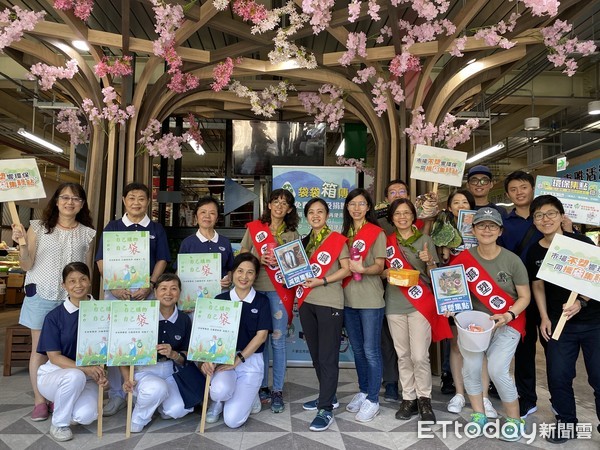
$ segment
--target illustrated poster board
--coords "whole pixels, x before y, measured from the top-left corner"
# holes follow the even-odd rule
[[[182,284],[181,292],[178,304],[179,309],[185,311],[192,311],[194,308],[198,299],[207,298],[213,298],[220,293],[222,289],[220,284],[221,274],[221,253],[193,253],[191,254],[179,254],[177,262],[177,271]]]
[[[148,231],[116,231],[103,233],[103,260],[104,290],[146,288],[150,287],[150,243]]]
[[[587,224],[595,226],[600,226],[600,182],[589,181],[543,176],[536,176],[535,198],[541,195],[552,195],[558,198],[562,203],[566,214],[574,223]]]
[[[477,246],[478,242],[473,232],[473,227],[472,223],[476,210],[460,210],[457,223],[457,228],[459,232],[463,239],[462,249],[468,249]]]
[[[420,180],[460,187],[462,183],[465,167],[465,163],[467,156],[467,152],[458,151],[419,144],[415,146],[415,152],[410,174],[410,178]]]
[[[205,298],[197,300],[195,307],[187,359],[194,361],[211,362],[217,364],[233,364],[235,360],[238,334],[242,310],[242,301],[236,301]]]
[[[468,288],[464,267],[463,265],[454,265],[431,269],[430,274],[433,290],[436,302],[436,308],[439,315],[444,314],[446,312],[458,313],[457,312],[472,310],[472,304]]]
[[[286,285],[289,289],[302,283],[308,278],[315,278],[307,256],[301,241],[298,239],[277,247],[273,250]]]
[[[26,159],[10,159],[0,160],[0,202],[17,201],[44,198],[46,197],[42,179],[35,159],[28,158]]]
[[[107,366],[153,365],[157,363],[157,355],[156,346],[158,342],[159,300],[131,301],[120,301],[112,300],[111,305],[111,313]]]
[[[92,301],[81,301],[79,305],[78,334],[77,339],[76,366],[91,366],[107,364],[108,354],[108,340],[110,327],[111,307],[112,301],[90,300]]]
[[[595,300],[600,301],[600,256],[600,248],[596,246],[567,237],[556,233],[537,274],[538,278]]]
[[[281,166],[274,165],[272,170],[273,176],[272,189],[282,188],[291,192],[294,196],[298,214],[301,220],[297,232],[302,236],[306,235],[312,230],[303,216],[304,207],[308,201],[319,196],[326,201],[330,209],[328,225],[333,231],[341,232],[343,223],[343,211],[345,199],[350,191],[357,187],[357,174],[355,168],[346,166],[334,167],[319,167],[305,166],[301,167]]]

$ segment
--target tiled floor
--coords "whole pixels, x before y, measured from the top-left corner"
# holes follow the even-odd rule
[[[319,433],[309,431],[308,426],[315,413],[302,410],[302,403],[317,396],[316,381],[313,368],[292,368],[288,369],[284,395],[287,409],[282,413],[274,415],[266,405],[260,413],[251,416],[245,426],[235,430],[228,429],[221,421],[207,426],[204,435],[198,434],[200,416],[197,412],[179,420],[162,420],[158,415],[144,431],[125,440],[125,410],[112,417],[104,419],[104,434],[102,438],[96,437],[96,424],[87,427],[79,426],[72,427],[75,437],[67,443],[56,443],[48,435],[50,421],[33,422],[28,418],[32,407],[32,394],[26,368],[13,369],[13,376],[0,378],[0,449],[76,449],[80,450],[100,448],[129,449],[249,449],[253,448],[285,450],[300,449],[441,449],[515,449],[528,447],[524,439],[517,443],[507,443],[483,437],[475,439],[458,438],[451,434],[444,436],[441,425],[433,425],[432,439],[418,438],[416,417],[409,421],[397,421],[394,416],[398,404],[381,402],[381,413],[370,423],[362,424],[355,421],[353,415],[344,409],[357,389],[355,371],[351,369],[341,369],[338,396],[342,406],[335,412],[335,422],[328,431]],[[538,437],[530,445],[534,448],[555,449],[568,448],[572,450],[600,448],[600,436],[595,429],[598,421],[593,405],[594,400],[592,391],[588,384],[581,359],[578,365],[577,389],[579,421],[593,423],[592,440],[569,441],[568,445],[553,445]],[[538,355],[539,390],[539,411],[527,419],[529,432],[535,424],[554,421],[549,405],[542,360]],[[464,424],[471,411],[467,406],[459,416],[446,412],[445,403],[451,397],[442,395],[437,384],[434,388],[433,405],[438,421],[454,421]],[[499,401],[493,400],[496,408],[500,409]],[[440,378],[434,377],[434,383],[438,383]]]

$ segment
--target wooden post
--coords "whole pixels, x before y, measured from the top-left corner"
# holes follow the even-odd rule
[[[20,218],[19,218],[15,203],[14,201],[8,201],[7,203],[8,205],[11,217],[12,223],[17,225],[21,225]],[[24,237],[22,237],[18,239],[18,244],[21,245],[25,245],[26,241]]]
[[[129,392],[127,398],[127,410],[126,433],[126,438],[129,438],[131,433],[131,424],[132,412],[133,400],[133,396],[132,392]],[[132,382],[134,381],[134,365],[130,365],[129,377],[129,381]]]
[[[103,433],[103,401],[104,389],[102,386],[98,386],[98,400],[97,409],[98,413],[97,424],[97,435],[100,439],[101,438]]]
[[[203,434],[205,428],[206,416],[208,401],[210,385],[211,376],[207,374],[206,379],[204,396],[202,408],[202,413],[200,427],[200,433]]]
[[[557,340],[559,339],[567,320],[567,317],[564,312],[563,312],[559,320],[556,328],[552,334],[552,339]],[[567,308],[571,306],[575,303],[578,293],[573,291],[572,291],[564,308]]]

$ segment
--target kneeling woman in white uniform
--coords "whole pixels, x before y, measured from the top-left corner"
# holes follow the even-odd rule
[[[100,366],[77,367],[75,362],[76,356],[79,308],[80,301],[94,300],[87,294],[91,285],[89,269],[85,263],[73,262],[64,267],[62,274],[63,286],[69,296],[62,306],[51,311],[45,318],[36,352],[48,356],[49,360],[38,369],[37,380],[38,389],[43,396],[54,403],[54,409],[50,434],[56,441],[69,441],[73,436],[69,426],[72,422],[87,425],[97,419],[98,386],[107,387],[108,383],[104,369]]]
[[[163,419],[180,418],[193,411],[193,408],[186,409],[174,377],[174,364],[185,365],[191,330],[191,320],[186,313],[178,313],[177,304],[181,290],[181,281],[177,275],[169,273],[164,273],[157,279],[155,287],[155,296],[160,301],[159,330],[159,342],[156,347],[158,354],[158,361],[156,365],[135,367],[134,382],[129,381],[129,366],[119,367],[125,381],[122,387],[126,393],[132,392],[136,399],[136,403],[132,415],[131,432],[135,433],[140,432],[151,420],[154,413],[157,409]]]
[[[272,330],[272,323],[269,299],[263,294],[257,293],[252,286],[260,269],[260,261],[251,253],[241,253],[234,259],[232,273],[234,287],[231,291],[217,295],[215,298],[243,302],[236,350],[237,354],[233,365],[217,365],[207,362],[202,364],[201,371],[206,375],[212,375],[210,395],[213,402],[207,412],[206,423],[217,423],[222,412],[226,426],[237,429],[246,422],[250,414],[260,412],[261,405],[258,393],[263,377],[264,365],[262,353],[267,336]]]

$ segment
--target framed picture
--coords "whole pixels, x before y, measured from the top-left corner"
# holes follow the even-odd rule
[[[456,312],[472,310],[472,304],[468,288],[464,267],[463,265],[453,265],[430,270],[431,281],[436,302],[436,308],[439,315],[444,314],[446,312]]]
[[[308,278],[314,277],[308,258],[300,240],[296,240],[275,248],[274,251],[276,258],[285,282],[288,288],[298,285]]]

